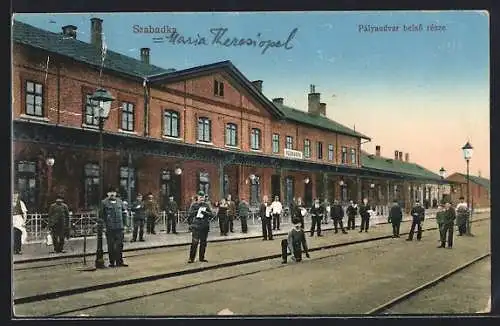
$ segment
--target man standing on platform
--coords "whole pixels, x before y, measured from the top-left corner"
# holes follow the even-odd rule
[[[294,224],[292,230],[288,234],[287,239],[283,239],[281,243],[282,255],[282,263],[285,264],[287,263],[288,250],[292,255],[292,260],[298,262],[302,261],[302,251],[304,251],[307,258],[310,258],[306,239],[304,230],[301,226],[301,222],[297,217],[291,222]]]
[[[178,207],[176,202],[174,201],[174,197],[175,196],[171,195],[169,197],[169,201],[167,202],[165,210],[167,215],[167,234],[171,232],[171,230],[173,234],[177,234],[176,228],[177,220]]]
[[[361,222],[360,233],[364,231],[367,232],[369,228],[370,212],[371,208],[368,204],[368,199],[364,197],[363,202],[363,203],[359,205],[359,214],[361,218]]]
[[[139,233],[139,241],[144,242],[144,232],[145,212],[145,208],[142,194],[138,193],[135,201],[132,206],[133,218],[133,233],[132,237],[131,242],[136,242],[138,233]]]
[[[392,224],[393,234],[392,238],[398,238],[400,237],[399,232],[400,234],[400,226],[403,216],[402,210],[400,206],[399,205],[397,200],[394,200],[393,205],[389,211],[388,222]]]
[[[145,206],[145,213],[147,225],[147,233],[150,234],[156,234],[155,231],[155,226],[156,220],[159,215],[159,211],[158,204],[154,201],[152,192],[147,195],[147,199],[144,204]]]
[[[241,223],[242,233],[247,233],[248,231],[247,219],[250,211],[249,206],[246,200],[242,198],[242,199],[239,200],[238,207],[238,215]]]
[[[316,198],[310,211],[311,215],[312,223],[310,233],[311,238],[313,236],[316,229],[317,227],[317,236],[321,238],[321,222],[325,215],[325,208],[324,206],[320,204],[320,199]]]
[[[411,227],[407,241],[412,241],[415,229],[416,226],[417,228],[417,240],[420,241],[422,237],[422,228],[421,224],[424,220],[425,216],[425,210],[421,205],[421,204],[419,200],[417,200],[415,205],[412,209],[410,215],[411,213],[412,219],[412,223]]]
[[[282,205],[280,201],[278,196],[275,196],[274,200],[271,205],[272,223],[272,229],[275,230],[280,230],[280,218],[282,211]]]
[[[272,230],[271,223],[271,206],[268,202],[268,197],[264,195],[263,200],[259,210],[259,215],[261,219],[262,224],[263,240],[273,240]]]
[[[13,241],[14,239],[13,248],[14,254],[21,255],[21,250],[22,244],[27,236],[27,232],[25,228],[25,224],[27,219],[27,209],[24,203],[20,198],[19,193],[16,191],[13,196],[12,211]]]
[[[122,202],[116,196],[116,189],[110,188],[107,194],[108,197],[103,200],[102,203],[101,219],[102,219],[106,228],[106,236],[110,266],[108,267],[127,267],[128,265],[123,262],[123,253],[124,227],[126,224],[126,215],[124,211]]]
[[[438,248],[445,248],[446,235],[448,234],[448,248],[451,249],[453,245],[453,235],[454,223],[456,216],[455,210],[454,210],[449,201],[447,201],[445,205],[445,209],[443,213],[442,211],[443,217],[443,221],[440,234],[441,240],[441,244]]]
[[[203,191],[198,191],[198,201],[191,205],[188,217],[189,228],[192,233],[192,241],[190,249],[189,258],[188,263],[193,263],[196,256],[198,245],[200,246],[199,253],[199,262],[207,262],[205,255],[207,245],[207,241],[210,225],[210,219],[213,215],[210,207],[205,200],[205,196]]]
[[[234,201],[233,202],[232,197],[233,196],[229,195],[227,197],[227,202],[228,208],[227,212],[228,224],[229,232],[234,233],[234,221],[236,214],[236,205]]]
[[[459,198],[460,202],[456,208],[456,221],[458,228],[459,233],[458,236],[461,236],[466,233],[466,229],[467,221],[469,217],[469,210],[467,204],[464,200],[464,196]]]
[[[338,233],[338,225],[340,225],[341,230],[343,234],[347,234],[343,226],[343,223],[344,211],[338,200],[334,200],[334,203],[331,209],[330,215],[333,220],[335,233]]]
[[[293,219],[294,218],[299,219],[301,224],[302,229],[304,229],[305,225],[305,222],[304,222],[306,214],[307,214],[307,210],[304,206],[302,202],[302,199],[299,197],[297,200],[295,207],[295,212],[293,216],[292,214],[292,221]]]
[[[70,215],[68,206],[64,202],[63,195],[57,195],[55,203],[51,204],[48,213],[48,224],[53,242],[54,250],[57,253],[63,253],[64,243],[64,238],[69,236],[69,221]]]
[[[347,209],[348,222],[347,226],[347,230],[354,230],[355,228],[355,218],[357,214],[357,209],[358,211],[357,205],[351,200]]]

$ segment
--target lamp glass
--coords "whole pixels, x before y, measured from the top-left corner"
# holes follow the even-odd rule
[[[442,167],[439,171],[439,175],[443,178],[445,177],[445,173],[446,173],[445,169]]]
[[[176,175],[181,175],[182,173],[182,169],[180,168],[176,168],[174,172],[175,172]]]
[[[472,156],[473,152],[473,148],[469,142],[467,142],[462,148],[465,161],[466,160],[470,160]]]
[[[344,181],[342,180],[340,180],[339,183],[340,186],[343,186],[344,185]]]
[[[307,185],[310,181],[310,180],[307,176],[304,180],[304,181]]]
[[[373,188],[375,187],[375,184],[371,183],[373,184],[370,184],[370,187]]]
[[[252,174],[248,177],[253,181],[254,180],[256,176],[253,174]]]
[[[55,163],[55,159],[52,157],[48,157],[50,158],[47,158],[46,162],[48,166],[53,166]]]

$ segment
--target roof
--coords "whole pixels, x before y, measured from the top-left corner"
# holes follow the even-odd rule
[[[62,33],[55,33],[35,27],[31,25],[18,21],[14,20],[12,31],[12,38],[13,42],[18,43],[37,48],[64,56],[97,67],[101,67],[101,56],[100,51],[94,45],[75,39],[64,36]],[[104,65],[105,68],[136,77],[144,77],[150,75],[171,72],[169,70],[145,63],[139,60],[107,49]]]
[[[390,172],[407,176],[413,177],[419,179],[437,181],[441,181],[441,177],[437,174],[415,163],[408,162],[396,160],[393,159],[366,153],[367,152],[361,152],[361,163],[362,167],[367,169],[374,170]]]
[[[469,177],[470,181],[479,185],[489,190],[490,190],[490,180],[488,179],[477,176],[469,175]],[[461,173],[457,173],[457,174],[462,176],[466,179],[467,178],[466,174]]]
[[[364,139],[371,140],[369,137],[353,130],[343,125],[324,116],[318,114],[314,114],[300,110],[284,105],[276,104],[283,112],[286,118],[286,119],[294,121],[299,123],[308,125],[331,131],[341,134],[357,137]]]
[[[152,84],[168,82],[189,78],[222,69],[227,72],[276,117],[338,133],[370,140],[370,138],[323,116],[312,114],[290,107],[273,103],[259,90],[229,61],[224,61],[177,71],[170,69],[166,69],[145,63],[139,60],[107,49],[104,68],[134,77],[147,78]],[[100,50],[93,45],[73,38],[66,37],[61,33],[55,33],[35,27],[31,25],[14,20],[12,38],[14,42],[37,48],[64,56],[97,67],[101,67],[101,57]]]

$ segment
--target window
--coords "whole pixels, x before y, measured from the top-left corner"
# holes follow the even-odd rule
[[[121,129],[125,131],[134,131],[134,104],[126,102],[123,102],[122,106],[121,119]]]
[[[250,189],[250,205],[254,206],[259,204],[260,202],[260,179],[257,175],[255,178],[251,180]]]
[[[356,153],[356,149],[352,148],[350,150],[351,160],[351,164],[356,164],[357,162]]]
[[[304,157],[309,158],[311,155],[311,146],[310,141],[309,139],[305,139],[304,142]]]
[[[42,84],[30,81],[26,81],[25,87],[26,105],[25,111],[26,115],[34,116],[43,117],[43,86]]]
[[[334,156],[335,158],[334,151],[334,146],[333,144],[329,144],[328,147],[328,160],[333,161],[334,161]]]
[[[19,192],[19,198],[25,203],[26,207],[29,211],[35,209],[37,204],[37,199],[38,191],[36,179],[36,162],[32,161],[19,161],[16,165],[16,181],[17,189]]]
[[[293,149],[293,137],[291,136],[286,136],[286,143],[285,145],[286,149]]]
[[[237,131],[237,125],[232,123],[228,123],[226,126],[226,145],[229,146],[237,146],[238,142]]]
[[[122,166],[120,169],[120,178],[119,182],[120,186],[120,195],[123,200],[131,201],[135,198],[136,188],[136,176],[135,169],[131,167],[130,168],[126,166]],[[128,191],[130,185],[130,192],[131,198],[128,197]],[[128,182],[130,177],[130,183]]]
[[[220,81],[216,80],[214,80],[214,95],[217,96],[223,97],[224,95],[224,83]]]
[[[273,134],[272,137],[272,152],[275,153],[279,153],[279,148],[280,150],[279,143],[279,134]]]
[[[343,164],[347,164],[347,149],[346,147],[342,147],[342,152],[341,163]]]
[[[251,133],[251,149],[254,150],[259,150],[261,147],[261,133],[260,129],[254,128],[252,128]]]
[[[319,159],[323,159],[323,143],[321,142],[317,142],[317,158]]]
[[[99,102],[95,100],[92,99],[90,94],[87,94],[86,97],[85,111],[84,118],[84,123],[87,125],[94,126],[98,126],[99,124],[99,118],[98,114]]]
[[[178,138],[179,136],[180,124],[179,113],[175,111],[171,111],[167,110],[164,113],[164,134],[165,136]]]
[[[207,118],[203,117],[198,119],[198,141],[203,142],[210,142],[211,140],[211,121]]]
[[[100,170],[99,165],[94,163],[89,163],[84,166],[84,208],[89,209],[93,209],[98,207],[100,198],[99,199],[99,194]]]
[[[209,178],[209,174],[206,172],[200,172],[199,175],[199,191],[202,191],[206,194],[204,195],[209,195],[210,182]]]

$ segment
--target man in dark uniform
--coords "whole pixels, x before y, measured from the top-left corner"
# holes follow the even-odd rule
[[[53,242],[54,250],[57,253],[63,253],[64,242],[64,238],[69,236],[69,218],[70,218],[68,206],[64,202],[64,197],[61,194],[57,195],[55,203],[51,204],[48,214],[48,224],[52,238]]]
[[[449,201],[445,205],[445,209],[443,213],[443,217],[440,235],[441,237],[441,244],[439,248],[445,248],[446,235],[448,234],[448,248],[451,249],[453,245],[453,235],[454,223],[456,216],[455,210],[454,210]]]
[[[466,233],[466,229],[467,221],[469,217],[469,210],[467,204],[468,203],[465,203],[464,197],[460,197],[459,199],[460,201],[456,208],[456,221],[458,228],[459,233],[458,236],[461,236]]]
[[[302,259],[302,250],[304,251],[307,258],[311,258],[310,257],[304,230],[301,226],[301,221],[297,218],[291,221],[294,225],[292,229],[288,234],[288,238],[281,241],[282,257],[282,263],[285,264],[287,263],[288,250],[292,255],[292,259],[299,263]]]
[[[198,194],[198,201],[192,204],[190,208],[188,218],[189,228],[192,233],[192,241],[190,249],[189,258],[188,263],[193,263],[196,256],[198,245],[200,245],[199,254],[199,262],[207,262],[205,255],[210,224],[210,218],[214,216],[210,207],[205,200],[204,192],[200,191]]]
[[[174,200],[174,196],[170,195],[169,197],[169,201],[167,202],[165,210],[167,215],[167,233],[169,233],[172,231],[173,234],[177,234],[176,228],[177,220],[178,207],[176,202]]]
[[[320,201],[317,197],[314,202],[312,207],[310,211],[311,215],[312,223],[310,233],[311,238],[314,234],[316,227],[317,229],[317,236],[321,238],[321,220],[323,219],[325,212],[325,208],[324,206],[320,204]]]
[[[228,226],[229,232],[234,233],[234,221],[236,214],[236,205],[234,201],[232,200],[232,196],[230,195],[228,195],[226,200],[228,207],[227,214],[228,222]]]
[[[418,199],[415,206],[412,209],[410,215],[411,213],[412,219],[412,223],[411,227],[407,241],[412,241],[415,229],[416,226],[417,228],[417,240],[420,241],[422,237],[422,228],[421,224],[424,220],[425,216],[425,210],[421,205],[421,204]]]
[[[132,237],[131,242],[136,242],[138,233],[139,231],[139,241],[144,242],[144,234],[145,212],[145,208],[142,194],[138,193],[135,201],[132,206],[132,212],[134,213],[133,218],[133,233]]]
[[[259,213],[260,219],[261,217],[262,226],[263,240],[273,240],[271,221],[272,220],[271,213],[271,206],[268,202],[268,197],[264,195],[263,200],[263,201],[260,206]]]
[[[157,202],[154,200],[152,192],[147,195],[147,199],[144,203],[145,207],[145,212],[147,227],[147,233],[150,234],[156,234],[155,231],[155,226],[157,217],[158,218],[159,214],[159,210]]]
[[[102,206],[101,217],[106,227],[106,238],[107,242],[110,267],[127,267],[128,265],[123,262],[123,258],[122,251],[123,253],[124,227],[126,224],[126,215],[123,209],[123,204],[116,196],[117,192],[115,188],[110,188],[107,194],[109,196],[102,201]]]
[[[304,206],[301,198],[299,197],[297,200],[296,205],[294,205],[295,209],[294,208],[295,212],[293,216],[292,214],[292,221],[295,217],[295,219],[299,219],[301,224],[302,229],[304,229],[305,225],[304,220],[305,220],[305,216],[307,212],[306,208]]]
[[[354,230],[355,228],[355,218],[357,214],[358,209],[356,204],[351,200],[348,207],[346,212],[348,217],[348,221],[347,230]]]
[[[361,220],[360,233],[364,231],[367,232],[369,228],[369,224],[370,214],[369,210],[371,209],[369,205],[368,204],[368,199],[364,198],[362,203],[359,206],[359,214],[361,218]]]
[[[335,233],[338,233],[338,225],[340,225],[341,230],[343,234],[347,234],[343,226],[343,222],[342,220],[344,216],[344,211],[338,200],[334,200],[334,204],[332,206],[330,210],[330,215],[333,220]]]
[[[241,198],[238,203],[238,207],[237,208],[238,214],[241,224],[242,233],[246,233],[248,232],[248,228],[247,221],[250,211],[250,210],[249,206],[247,202],[244,198]]]
[[[394,200],[393,205],[389,211],[388,222],[392,224],[393,234],[392,238],[398,238],[400,237],[399,232],[400,234],[400,226],[402,219],[403,215],[401,207],[399,205],[397,200]]]

